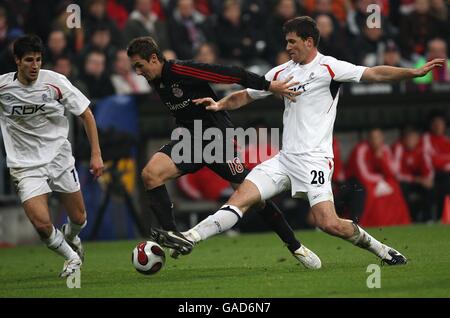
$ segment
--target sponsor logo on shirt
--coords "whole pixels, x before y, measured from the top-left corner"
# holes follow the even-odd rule
[[[190,102],[190,98],[189,100],[186,100],[181,103],[173,104],[169,102],[167,102],[165,103],[168,108],[172,111],[175,111],[184,108],[188,106]]]
[[[296,87],[293,88],[294,91],[299,91],[306,92],[307,90],[306,86],[310,84],[311,83],[304,83],[306,84],[301,84]]]
[[[17,106],[13,106],[11,111],[11,115],[19,115],[19,116],[35,114],[36,113],[41,112],[45,113],[45,109],[44,108],[45,104],[40,104],[42,105],[29,105]]]

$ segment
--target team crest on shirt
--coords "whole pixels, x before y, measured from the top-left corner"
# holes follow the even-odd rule
[[[51,100],[51,98],[45,93],[43,94],[42,95],[42,100],[45,102],[50,102]]]
[[[312,72],[309,77],[310,81],[312,78],[313,80],[315,76],[314,72]]]
[[[172,92],[175,97],[180,98],[183,96],[183,90],[180,88],[179,88],[178,84],[173,84],[172,87]]]

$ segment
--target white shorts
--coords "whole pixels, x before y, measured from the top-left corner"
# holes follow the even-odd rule
[[[255,167],[245,178],[255,184],[259,190],[262,200],[266,200],[284,191],[291,189],[292,197],[308,199],[311,207],[319,202],[328,201],[334,201],[332,192],[331,179],[334,167],[333,158],[317,157],[305,154],[299,155],[280,153]]]
[[[22,203],[31,198],[40,195],[54,191],[66,193],[72,193],[80,190],[80,186],[77,172],[74,165],[75,161],[71,149],[70,143],[66,142],[61,147],[59,150],[59,154],[49,163],[38,167],[20,168],[10,168],[10,173],[20,199]]]

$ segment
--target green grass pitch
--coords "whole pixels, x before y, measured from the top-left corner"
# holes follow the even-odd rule
[[[295,298],[302,297],[450,297],[450,227],[443,225],[422,225],[403,227],[373,228],[368,231],[377,238],[396,248],[408,257],[409,263],[405,266],[381,266],[381,288],[369,289],[365,283],[371,273],[366,272],[368,264],[381,264],[375,256],[344,241],[317,231],[297,231],[298,237],[321,257],[323,268],[315,271],[308,270],[299,265],[273,233],[239,235],[233,238],[222,235],[201,243],[190,255],[175,261],[167,256],[165,267],[157,275],[145,276],[135,271],[131,263],[131,251],[139,240],[131,241],[86,243],[86,258],[81,275],[81,289],[67,289],[66,281],[57,277],[62,267],[62,259],[42,246],[37,246],[0,249],[0,297],[155,297],[160,298],[183,297],[268,297],[272,298],[283,297]]]

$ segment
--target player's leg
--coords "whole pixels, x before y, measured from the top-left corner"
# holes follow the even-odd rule
[[[83,261],[84,259],[84,249],[81,240],[78,235],[81,231],[86,226],[87,222],[87,217],[84,202],[81,191],[77,191],[72,193],[60,193],[61,202],[67,212],[68,217],[66,221],[69,221],[62,226],[61,230],[66,240],[69,244],[77,253]]]
[[[209,216],[198,224],[193,228],[185,232],[181,233],[174,231],[165,231],[156,229],[152,229],[151,237],[155,241],[165,247],[172,248],[184,255],[189,254],[196,243],[217,234],[221,233],[230,229],[237,223],[248,209],[261,201],[261,196],[256,186],[251,181],[245,180],[233,194],[226,204],[221,207],[216,213]]]
[[[165,246],[179,250],[181,254],[186,254],[190,253],[194,245],[198,242],[212,236],[223,232],[233,227],[240,219],[252,206],[257,205],[279,193],[288,189],[290,185],[289,180],[285,173],[279,169],[278,157],[277,156],[254,168],[233,194],[226,204],[219,209],[215,214],[209,216],[193,228],[183,233],[173,232],[158,231],[154,233],[153,238],[159,243]],[[302,245],[299,250],[297,259],[309,268],[321,268],[320,259],[312,252]]]
[[[61,277],[67,277],[81,267],[82,262],[77,254],[68,244],[65,240],[64,235],[57,229],[52,224],[48,207],[48,194],[43,194],[31,198],[22,203],[24,209],[27,216],[33,225],[42,240],[47,247],[65,258],[66,262],[65,262],[63,270],[60,274]]]
[[[284,242],[291,253],[293,253],[301,247],[301,243],[295,236],[295,234],[285,218],[284,215],[277,205],[271,200],[267,200],[264,206],[259,208],[258,213],[270,227],[280,238]]]
[[[287,189],[289,185],[287,177],[279,170],[278,155],[254,168],[248,175],[243,166],[237,157],[225,164],[208,165],[208,167],[226,179],[235,183],[240,182],[245,175],[245,180],[240,184],[228,201],[221,209],[201,222],[187,234],[192,235],[191,239],[195,241],[199,241],[229,229],[240,220],[243,214],[247,212],[249,208],[258,205],[262,202]],[[229,167],[229,170],[223,167]]]
[[[319,257],[296,239],[294,233],[285,219],[282,213],[274,203],[269,199],[282,192],[290,189],[291,183],[287,174],[280,162],[279,154],[254,168],[250,173],[246,179],[253,182],[256,186],[260,194],[260,198],[266,203],[262,210],[262,215],[284,242],[288,244],[288,247],[294,257],[307,268],[316,269],[321,268],[321,261]]]
[[[172,231],[177,231],[172,208],[173,206],[166,188],[165,183],[169,180],[179,177],[182,173],[177,167],[170,157],[170,151],[171,149],[170,144],[165,146],[158,152],[154,154],[142,171],[142,178],[149,201],[150,207],[157,219],[161,227],[165,230]],[[169,155],[165,152],[169,151]]]
[[[85,207],[80,187],[79,179],[77,171],[75,167],[75,160],[72,155],[71,149],[67,144],[61,147],[60,152],[49,165],[49,179],[48,184],[52,191],[60,193],[61,202],[68,215],[68,222],[62,225],[61,230],[67,242],[84,262],[84,249],[78,235],[86,225],[86,214]]]
[[[353,244],[369,251],[381,258],[382,260],[391,265],[404,264],[407,262],[406,258],[394,249],[378,241],[359,226],[350,220],[342,219],[337,216],[334,206],[334,203],[330,200],[321,201],[318,197],[314,202],[313,197],[320,195],[316,193],[307,193],[312,206],[311,210],[317,226],[325,232],[331,235],[345,239]]]
[[[44,243],[49,248],[66,259],[65,266],[62,273],[60,275],[64,277],[69,275],[81,267],[82,261],[73,249],[66,242],[62,233],[54,227],[51,221],[48,205],[48,193],[52,192],[48,183],[49,175],[47,165],[40,168],[10,169],[11,176],[16,188],[23,207],[26,214]]]
[[[264,202],[261,202],[254,207],[263,219],[268,225],[280,238],[284,242],[291,253],[293,253],[300,248],[301,244],[297,239],[292,229],[287,222],[283,214],[275,203],[271,199]],[[247,169],[240,163],[239,158],[235,158],[227,163],[214,163],[207,166],[217,174],[226,180],[231,182],[234,189],[238,188],[239,184],[241,184],[250,171]]]
[[[406,263],[406,259],[401,254],[381,243],[371,236],[352,221],[339,218],[335,211],[331,180],[333,169],[333,162],[331,158],[309,156],[308,154],[301,156],[287,156],[283,162],[291,172],[292,192],[294,197],[300,197],[306,194],[311,207],[311,212],[315,221],[315,225],[322,229],[326,233],[342,238],[358,246],[366,249],[377,255],[386,262],[390,264],[399,264]]]

